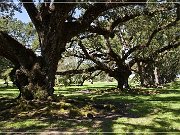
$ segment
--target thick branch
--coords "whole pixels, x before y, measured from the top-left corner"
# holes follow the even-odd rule
[[[152,12],[145,10],[142,12],[139,11],[133,14],[128,15],[128,14],[123,17],[118,18],[115,20],[113,21],[115,22],[112,22],[110,30],[111,29],[112,30],[118,25],[128,21],[135,18],[136,17],[143,15],[152,16],[156,13],[159,12],[167,11],[172,9],[173,8],[163,9],[165,8],[161,8],[159,9],[158,9]]]
[[[22,0],[20,1],[24,4],[23,5],[32,21],[32,22],[35,26],[38,32],[39,31],[40,31],[42,26],[41,25],[41,21],[39,16],[40,14],[36,7],[35,6],[34,2],[32,1],[34,0]]]
[[[118,25],[124,22],[126,22],[130,20],[135,18],[136,17],[141,15],[141,14],[139,11],[138,13],[124,16],[123,18],[121,17],[117,19],[111,24],[111,28],[110,29],[112,30]]]
[[[114,37],[114,33],[111,31],[106,29],[99,26],[90,26],[88,29],[89,32],[96,33],[99,35],[102,35],[106,37],[110,37],[113,38]]]
[[[170,23],[165,26],[160,27],[154,30],[150,36],[145,46],[148,47],[150,44],[155,35],[162,30],[163,30],[175,25],[176,24],[178,20],[176,19],[175,21]]]
[[[87,25],[91,24],[101,13],[108,10],[113,8],[125,6],[130,5],[145,5],[146,0],[134,0],[132,3],[132,0],[127,0],[129,1],[124,2],[121,0],[112,1],[117,3],[114,3],[109,2],[108,4],[108,1],[109,0],[104,1],[107,2],[107,3],[96,3],[89,7],[86,11],[82,18],[82,24]],[[139,2],[141,3],[138,3]]]
[[[119,66],[122,61],[121,57],[116,53],[114,51],[111,47],[111,46],[110,42],[108,38],[106,38],[106,43],[107,41],[106,45],[108,48],[110,57],[111,57],[117,62],[115,63],[120,63],[118,64]]]
[[[140,62],[146,63],[153,62],[154,62],[156,57],[161,53],[165,51],[169,50],[173,48],[176,48],[180,46],[180,42],[176,42],[174,43],[170,43],[170,44],[159,49],[152,53],[149,57],[143,58],[134,58],[129,64],[130,67],[132,67],[135,63]]]
[[[127,58],[129,55],[137,50],[142,49],[146,47],[146,48],[149,47],[150,44],[152,40],[155,36],[156,34],[162,30],[166,29],[172,26],[177,25],[175,24],[179,21],[178,20],[177,18],[176,20],[164,26],[158,28],[153,31],[145,45],[138,45],[132,48],[126,53],[122,59],[124,60],[127,59]]]
[[[125,6],[132,5],[145,5],[146,0],[136,0],[132,2],[133,1],[129,0],[125,2],[121,0],[117,0],[112,3],[107,0],[105,0],[104,3],[95,3],[90,6],[85,12],[83,16],[76,21],[74,22],[69,22],[65,23],[65,29],[69,29],[70,31],[66,34],[70,36],[66,36],[68,37],[72,37],[76,35],[85,31],[89,31],[95,33],[97,33],[101,35],[110,35],[110,37],[113,37],[113,33],[109,30],[104,29],[98,26],[93,27],[91,24],[95,19],[103,13],[103,12],[113,8]],[[114,3],[115,2],[117,3]],[[141,3],[138,3],[139,2]]]
[[[135,63],[140,62],[147,63],[154,62],[154,60],[153,59],[148,57],[149,58],[135,58],[129,62],[129,67],[132,67]]]
[[[170,44],[159,49],[154,52],[151,56],[152,57],[156,57],[159,55],[157,54],[163,53],[163,52],[174,48],[178,48],[180,46],[180,42],[176,42],[174,43],[170,43]]]
[[[16,66],[19,65],[24,66],[26,68],[31,68],[31,66],[34,61],[36,57],[36,56],[30,49],[26,49],[25,46],[24,46],[7,34],[1,31],[0,32],[0,42],[1,40],[0,47],[0,55],[8,59],[13,62]]]
[[[100,70],[98,66],[94,66],[96,67],[92,67],[84,69],[81,69],[77,70],[79,69],[65,71],[61,72],[56,72],[56,75],[69,75],[74,74],[72,75],[76,74],[80,74],[84,73],[93,72],[97,70]]]
[[[79,41],[79,45],[81,48],[83,52],[86,57],[86,59],[92,60],[93,62],[97,64],[97,66],[101,67],[104,71],[109,71],[109,69],[106,65],[101,62],[97,60],[87,52],[86,47],[81,43],[83,42]]]

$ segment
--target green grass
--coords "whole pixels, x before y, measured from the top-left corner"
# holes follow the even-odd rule
[[[104,134],[101,132],[112,132],[115,134],[131,132],[139,133],[144,134],[156,134],[162,132],[167,132],[164,134],[180,134],[180,119],[179,115],[180,109],[180,81],[175,82],[177,83],[172,83],[161,89],[149,88],[138,88],[139,91],[148,91],[152,94],[141,94],[143,93],[131,94],[123,93],[113,89],[116,87],[116,83],[102,82],[97,82],[93,84],[86,83],[84,86],[55,87],[55,93],[58,95],[64,95],[66,99],[77,99],[81,105],[76,106],[69,103],[65,103],[62,101],[58,103],[42,103],[43,107],[39,103],[36,110],[26,108],[27,106],[21,107],[15,115],[13,109],[9,108],[8,112],[5,112],[6,115],[10,114],[13,116],[5,118],[0,121],[0,131],[12,131],[33,132],[31,131],[40,132],[62,131],[71,132],[99,132],[96,134]],[[119,109],[124,113],[113,113],[113,109],[107,111],[107,113],[102,110],[102,115],[101,115],[101,110],[96,109],[91,106],[93,103],[106,104],[113,107],[114,104]],[[4,97],[7,98],[15,98],[18,94],[18,90],[14,88],[0,88],[0,98]],[[70,114],[69,110],[74,110],[72,114],[75,115],[76,113],[82,115],[79,117],[66,117],[66,114]],[[88,119],[85,117],[87,113],[92,113],[96,117],[92,120]],[[2,100],[0,104],[2,106],[7,103],[7,105],[11,105],[11,102]],[[126,105],[127,106],[121,106],[122,103]],[[87,103],[89,105],[83,105]]]

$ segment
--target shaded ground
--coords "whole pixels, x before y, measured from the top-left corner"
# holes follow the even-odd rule
[[[101,132],[113,132],[113,134],[117,134],[121,132],[142,132],[142,134],[148,134],[146,133],[155,134],[161,132],[165,134],[180,134],[180,119],[179,115],[180,109],[180,84],[179,82],[165,86],[167,87],[156,89],[146,89],[138,88],[134,89],[134,93],[132,94],[123,93],[116,89],[115,89],[115,84],[108,83],[95,83],[94,85],[76,86],[56,88],[55,94],[57,94],[56,101],[51,101],[51,100],[43,102],[39,101],[30,101],[16,100],[11,98],[18,95],[17,89],[11,88],[1,88],[0,93],[0,132],[41,132],[37,134],[49,132],[57,133],[55,132],[60,131],[68,132],[71,134],[79,132],[96,132],[96,134],[104,134]]]

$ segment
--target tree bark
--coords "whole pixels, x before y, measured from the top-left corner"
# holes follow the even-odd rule
[[[126,89],[130,89],[128,82],[128,79],[129,77],[132,73],[130,69],[126,66],[119,68],[114,71],[115,72],[110,73],[110,76],[115,78],[116,79],[118,83],[117,88],[118,88],[123,91]]]
[[[158,68],[154,66],[154,63],[146,63],[148,64],[140,63],[142,64],[138,64],[138,71],[140,78],[141,86],[148,87],[153,87],[159,84],[159,79],[157,69],[155,68]]]
[[[54,83],[56,70],[58,61],[58,58],[54,59],[47,59],[50,61],[48,61],[42,57],[38,57],[30,50],[26,48],[21,44],[17,41],[7,34],[3,32],[0,32],[0,41],[1,39],[0,48],[0,55],[12,61],[15,66],[11,73],[11,77],[14,82],[19,89],[20,93],[18,97],[21,97],[25,99],[30,100],[36,98],[43,99],[47,99],[48,96],[52,96],[53,92]],[[49,51],[51,52],[50,54],[52,55],[53,51]]]
[[[122,89],[120,90],[130,89],[128,82],[128,80],[129,76],[127,75],[128,76],[122,75],[117,78],[116,76],[115,80],[116,79],[118,83],[117,88]],[[120,74],[119,73],[119,75],[120,75]]]
[[[47,80],[47,75],[44,71],[44,67],[46,67],[47,66],[43,66],[40,59],[42,58],[37,58],[36,62],[34,64],[31,69],[27,69],[20,66],[20,68],[16,69],[15,73],[15,77],[14,81],[16,85],[19,89],[20,91],[19,98],[21,97],[27,100],[38,99],[44,100],[47,99],[48,96],[52,96],[51,89],[50,85]]]
[[[145,86],[145,80],[144,76],[145,72],[144,71],[144,67],[142,62],[137,62],[138,72],[140,81],[140,85],[143,86]]]
[[[155,82],[155,85],[159,85],[159,79],[158,72],[158,68],[156,66],[154,69]]]

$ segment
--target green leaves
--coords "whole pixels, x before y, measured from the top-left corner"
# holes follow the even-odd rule
[[[0,13],[1,15],[6,17],[6,18],[10,17],[11,19],[12,15],[13,17],[16,11],[18,12],[21,12],[21,6],[22,6],[19,2],[18,4],[13,2],[13,0],[1,0],[0,5]]]
[[[22,21],[16,19],[6,18],[0,18],[0,31],[6,31],[8,33],[22,44],[28,47],[29,48],[33,48],[33,50],[35,50],[39,47],[39,43],[37,34],[35,29],[32,23],[31,22],[27,23],[23,23]]]

